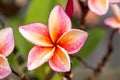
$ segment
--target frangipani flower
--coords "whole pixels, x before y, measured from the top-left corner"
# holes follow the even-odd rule
[[[8,62],[6,57],[13,51],[14,47],[14,40],[12,28],[6,28],[1,30],[0,31],[0,79],[4,78],[10,74],[11,72],[11,70]]]
[[[28,61],[27,66],[28,70],[32,70],[40,66],[46,62],[48,61],[51,68],[55,71],[61,72],[65,72],[70,70],[70,61],[69,54],[74,54],[78,52],[85,42],[88,35],[87,32],[85,32],[81,30],[75,29],[71,29],[71,22],[69,18],[65,12],[61,7],[62,6],[57,5],[52,11],[50,14],[48,24],[48,26],[41,23],[34,23],[23,26],[20,26],[19,29],[20,32],[26,39],[36,45],[30,50],[28,57]]]
[[[120,30],[120,9],[118,5],[116,4],[112,5],[111,6],[111,7],[115,16],[116,17],[111,17],[105,20],[105,24],[111,27],[111,28],[118,29]]]
[[[88,5],[91,11],[92,11],[99,15],[103,15],[107,13],[109,6],[110,3],[116,3],[120,2],[120,0],[88,0]]]

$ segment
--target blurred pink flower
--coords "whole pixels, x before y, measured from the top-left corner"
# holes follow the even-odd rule
[[[103,15],[107,13],[109,6],[110,3],[116,3],[120,2],[120,0],[88,0],[88,5],[91,11],[92,11],[99,15]]]
[[[78,52],[84,44],[87,38],[88,34],[88,33],[81,30],[75,29],[71,29],[71,21],[70,19],[65,12],[61,7],[60,5],[57,5],[52,11],[50,14],[48,22],[48,26],[41,23],[34,23],[23,26],[20,26],[19,29],[20,33],[29,41],[36,45],[30,51],[28,57],[28,61],[27,66],[28,70],[32,70],[40,66],[46,62],[48,61],[51,68],[55,71],[62,72],[66,72],[70,70],[70,61],[69,54],[74,54]]]
[[[11,72],[11,70],[8,62],[6,57],[13,51],[14,47],[14,40],[12,28],[6,28],[1,30],[0,31],[0,79],[4,78],[10,74]]]
[[[116,29],[120,29],[120,9],[118,5],[117,4],[113,4],[112,6],[111,4],[111,7],[115,16],[116,17],[111,17],[104,20],[106,21],[104,21],[106,25],[110,26],[112,28]]]

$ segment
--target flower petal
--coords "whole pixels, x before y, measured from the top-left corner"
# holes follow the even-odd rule
[[[47,60],[51,58],[52,55],[53,57],[54,49],[55,48],[49,48],[34,46],[36,47],[34,47],[30,50],[28,58],[28,62],[27,66],[28,70],[32,70],[40,66],[46,62],[49,61]]]
[[[56,42],[61,35],[65,32],[71,29],[71,22],[69,18],[65,12],[61,7],[62,6],[57,5],[52,11],[49,18],[49,25],[48,23],[49,27],[49,31],[51,38],[53,42]]]
[[[6,58],[2,55],[0,55],[0,79],[7,77],[11,72],[11,70],[8,62]]]
[[[115,4],[111,4],[110,6],[113,12],[115,17],[120,21],[120,9],[119,5]]]
[[[50,60],[49,59],[49,64],[51,68],[55,71],[60,72],[66,72],[70,70],[70,59],[66,51],[67,50],[65,50],[59,46],[55,49],[55,50],[54,54]]]
[[[120,1],[120,0],[109,0],[111,4],[112,3],[119,3]]]
[[[88,5],[91,11],[92,11],[99,15],[104,15],[107,11],[109,7],[109,0],[88,0]]]
[[[0,30],[0,54],[5,55],[3,56],[7,56],[13,51],[14,47],[14,40],[12,28],[7,28]]]
[[[84,44],[86,40],[87,39],[88,33],[81,30],[73,29],[67,32],[63,35],[61,37],[58,41],[58,45],[60,45],[62,47],[66,50],[67,50],[67,51],[69,54],[73,54],[79,51]]]
[[[110,18],[104,20],[106,21],[104,21],[106,25],[110,26],[112,28],[116,28],[114,29],[120,28],[120,21],[117,21],[119,20],[113,17]]]
[[[70,19],[72,18],[74,9],[73,4],[73,0],[68,0],[67,5],[65,11],[67,15],[68,15]]]
[[[29,41],[36,45],[41,46],[51,46],[52,45],[49,35],[47,26],[43,24],[39,23],[33,23],[28,25],[22,26],[20,26],[19,29],[20,33]]]

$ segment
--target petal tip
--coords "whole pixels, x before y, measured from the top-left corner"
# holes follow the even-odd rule
[[[107,13],[109,7],[109,3],[108,0],[88,0],[88,5],[91,11],[101,16]]]
[[[0,49],[1,52],[0,53],[5,56],[8,56],[13,50],[15,45],[14,42],[14,38],[13,31],[11,27],[6,27],[8,28],[5,28],[1,30],[0,29],[0,33],[1,43],[0,41],[1,45],[1,51]]]
[[[110,18],[108,18],[104,20],[104,23],[110,27],[115,29],[120,28],[120,23],[116,18],[112,17]]]
[[[29,64],[27,64],[27,70],[30,70],[28,71],[33,70],[35,70],[33,69],[37,68]]]
[[[70,64],[69,66],[62,68],[64,67],[60,68],[57,68],[57,69],[51,66],[50,66],[53,71],[60,72],[66,72],[70,71]]]
[[[2,79],[10,75],[12,72],[11,70],[7,71],[6,73],[2,74],[0,74],[0,79]]]
[[[2,79],[8,76],[8,74],[9,76],[11,72],[12,72],[10,68],[9,64],[6,58],[2,55],[0,55],[0,64],[1,62],[0,67],[0,79]]]

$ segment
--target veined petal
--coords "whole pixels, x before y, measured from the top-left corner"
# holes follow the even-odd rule
[[[120,0],[109,0],[111,4],[112,3],[119,3],[120,1]]]
[[[21,26],[19,28],[20,33],[29,41],[36,45],[41,46],[52,46],[51,40],[49,36],[48,29],[46,25],[39,23],[32,23],[32,24]]]
[[[55,50],[54,54],[50,60],[49,59],[49,64],[51,68],[55,71],[60,72],[66,72],[70,70],[70,59],[68,55],[67,51],[59,46],[57,46]]]
[[[3,56],[7,56],[13,51],[14,47],[14,41],[13,32],[12,28],[6,28],[1,30],[0,31],[0,54],[5,55]]]
[[[70,54],[73,54],[79,51],[84,44],[88,36],[88,33],[84,31],[75,29],[73,29],[67,32],[63,35],[62,35],[58,41],[58,45],[59,45],[66,50],[68,50],[66,51]]]
[[[50,47],[52,48],[42,47],[40,47],[36,46],[32,48],[29,53],[27,66],[28,70],[32,70],[40,66],[46,62],[52,57],[54,52],[54,48]]]
[[[104,15],[107,11],[109,7],[109,0],[88,0],[88,5],[91,11],[92,11],[99,15]]]
[[[7,77],[11,72],[11,70],[8,62],[6,58],[2,55],[0,55],[0,79]]]
[[[65,32],[71,29],[71,22],[69,18],[65,12],[61,7],[62,6],[57,5],[52,11],[49,17],[49,25],[48,23],[49,27],[49,30],[50,36],[53,42],[56,42],[61,35]]]
[[[106,21],[104,21],[106,25],[110,26],[112,28],[116,28],[114,29],[120,28],[120,21],[117,20],[119,19],[112,17],[110,18],[104,20]]]

